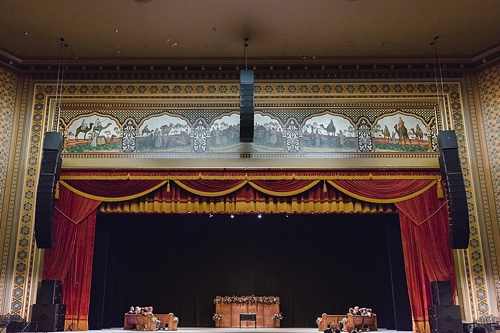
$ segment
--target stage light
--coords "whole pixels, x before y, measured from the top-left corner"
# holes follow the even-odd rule
[[[230,217],[232,220],[234,218],[234,214],[231,214]]]
[[[256,216],[260,219],[262,218],[262,214],[260,213]]]

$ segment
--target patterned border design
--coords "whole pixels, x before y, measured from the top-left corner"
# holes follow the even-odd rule
[[[0,149],[0,193],[6,193],[7,170],[10,160],[11,137],[12,137],[15,108],[15,101],[18,82],[18,77],[14,74],[0,68],[0,78],[3,83],[0,87],[0,107],[1,111],[0,116]],[[0,309],[4,308],[5,295],[7,291],[7,273],[8,257],[10,252],[13,221],[13,215],[14,209],[12,197],[11,197],[7,208],[3,207],[4,200],[0,201],[0,221],[6,220],[4,240],[2,248],[2,254],[0,270]],[[17,171],[19,166],[19,160],[14,160],[14,169]],[[4,212],[7,212],[7,216],[3,216]],[[11,196],[15,192],[10,192]]]
[[[499,122],[498,109],[500,105],[498,98],[500,91],[500,65],[498,65],[487,68],[478,74],[479,93],[481,106],[481,113],[486,139],[487,154],[490,166],[498,165],[500,161],[500,150],[499,145],[500,141],[499,130],[500,126]],[[494,221],[489,214],[491,208],[487,206],[488,201],[483,198],[485,205],[485,214],[488,214],[485,219],[489,250],[497,300],[500,300],[500,276],[498,264],[498,258],[495,251],[495,240],[493,234],[493,225]],[[493,198],[497,215],[500,215],[500,173],[498,168],[490,168],[490,175],[492,180]],[[484,175],[485,171],[483,167],[480,171],[481,180],[484,182]],[[482,185],[481,188],[483,197],[486,197],[486,190]],[[500,302],[497,302],[497,310],[500,311]]]
[[[486,273],[484,267],[484,258],[482,254],[483,247],[481,246],[480,229],[476,207],[473,206],[468,208],[474,212],[473,219],[470,217],[470,239],[467,260],[468,270],[472,275],[475,294],[477,312],[476,317],[481,317],[489,315],[489,303],[485,301],[486,297]],[[478,169],[478,182],[481,190],[482,204],[485,207],[484,212],[484,225],[491,225],[491,217],[489,213],[486,187],[484,175],[484,164],[482,157],[479,140],[474,139],[475,159],[475,163]],[[472,80],[470,75],[466,75],[466,83],[469,112],[472,124],[471,129],[473,135],[472,138],[479,138],[476,113],[477,113],[474,103],[474,97],[472,85]],[[488,241],[491,242],[492,238],[491,232],[489,232]],[[467,179],[470,179],[470,169],[467,173]],[[491,231],[491,227],[486,229]],[[466,174],[464,172],[464,179]]]
[[[369,98],[386,99],[397,98],[426,98],[430,100],[436,96],[435,92],[436,88],[435,84],[430,82],[421,82],[407,83],[395,82],[393,83],[360,83],[332,84],[327,83],[305,84],[266,84],[258,85],[259,89],[258,94],[264,98],[311,98],[311,102],[316,98],[345,98],[361,100]],[[26,265],[32,265],[24,255],[23,251],[29,250],[30,243],[25,232],[30,230],[33,223],[33,217],[37,171],[40,161],[42,136],[44,131],[44,124],[48,117],[50,104],[46,96],[54,93],[54,86],[40,83],[35,86],[28,157],[23,194],[20,232],[18,236],[19,242],[15,265],[16,269],[15,286],[22,288],[24,281],[27,277]],[[236,96],[233,85],[217,84],[208,85],[198,89],[198,85],[192,84],[176,84],[166,85],[133,83],[115,84],[89,84],[81,83],[65,87],[63,94],[71,98],[83,96],[97,98],[115,99],[118,103],[121,97],[140,97],[165,96],[171,98],[226,98]],[[468,159],[461,93],[460,82],[450,82],[445,84],[445,91],[452,113],[452,119],[447,119],[454,122],[458,135],[459,149],[469,203],[469,212],[475,211],[475,205],[472,190],[470,165]],[[471,253],[473,273],[475,277],[474,286],[479,304],[479,311],[481,315],[487,315],[489,306],[486,293],[484,289],[484,271],[481,259],[481,244],[476,232],[476,237],[472,238],[470,251],[475,251]],[[20,302],[25,291],[20,288],[20,293],[15,295],[12,300],[13,309],[21,309]],[[477,217],[472,213],[470,219],[477,226]]]
[[[34,214],[36,190],[36,185],[38,181],[39,156],[41,152],[41,137],[42,129],[40,125],[43,118],[44,110],[36,110],[36,107],[32,112],[32,124],[29,137],[26,169],[23,180],[24,181],[22,191],[23,195],[19,213],[20,215],[18,230],[16,253],[14,265],[14,274],[12,292],[12,298],[10,302],[10,313],[13,314],[25,315],[29,309],[29,299],[32,282],[31,280],[33,272],[38,267],[34,267],[34,263],[36,247],[34,241]],[[22,115],[20,124],[18,142],[17,146],[20,147],[23,140],[25,117],[28,105],[28,98],[30,95],[30,81],[28,75],[24,81],[20,111]],[[19,149],[18,156],[22,155]]]

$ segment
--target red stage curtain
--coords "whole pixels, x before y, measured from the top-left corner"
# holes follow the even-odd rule
[[[61,186],[60,196],[55,205],[54,222],[54,229],[56,242],[54,248],[45,250],[44,258],[43,279],[48,280],[61,280],[63,285],[63,304],[66,304],[66,329],[72,321],[79,327],[73,330],[88,330],[88,317],[90,297],[91,279],[94,245],[96,214],[100,201],[88,199],[74,193]]]
[[[100,210],[104,212],[195,213],[244,213],[255,212],[308,213],[357,212],[390,212],[393,202],[398,207],[400,218],[410,300],[416,332],[429,332],[427,306],[430,302],[430,281],[441,280],[454,280],[454,267],[452,254],[448,244],[448,218],[446,204],[443,200],[439,172],[435,171],[403,172],[399,171],[387,172],[289,171],[275,172],[271,171],[195,172],[184,171],[180,172],[62,172],[60,183],[73,192],[61,191],[61,198],[81,196],[82,204],[91,199],[96,206],[103,200]],[[53,258],[47,254],[46,263],[47,279],[62,275],[56,274],[58,261],[68,270],[71,264],[63,255],[67,251],[57,248]],[[61,221],[78,220],[72,216],[87,216],[85,205],[74,204],[67,198],[57,206],[68,218],[56,218]],[[77,242],[79,236],[70,236],[58,227],[65,236],[57,239],[70,238],[63,244]],[[89,217],[88,235],[95,225],[95,209]],[[88,313],[88,298],[86,308],[80,307],[81,313]],[[66,213],[65,207],[74,209],[73,214]],[[90,274],[87,269],[85,278],[90,282]],[[73,283],[76,277],[71,277]]]
[[[451,280],[455,291],[456,286],[455,277],[455,270],[452,251],[449,245],[449,226],[447,206],[446,201],[437,199],[436,191],[431,190],[423,193],[417,197],[404,201],[396,203],[399,211],[407,280],[414,324],[414,331],[421,332],[430,332],[428,312],[428,306],[431,302],[432,297],[430,283],[434,281],[444,281]]]

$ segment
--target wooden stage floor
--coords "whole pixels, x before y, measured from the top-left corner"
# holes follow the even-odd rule
[[[179,327],[177,332],[182,333],[203,333],[207,332],[210,333],[319,333],[317,328],[249,328],[219,328],[187,327]],[[128,330],[125,331],[123,328],[113,328],[111,329],[105,329],[98,331],[90,331],[88,332],[117,333],[133,333],[138,331]],[[387,330],[382,328],[376,332],[385,333],[411,333],[411,331],[405,331]],[[167,333],[168,331],[155,331],[158,332],[162,332]],[[147,330],[142,332],[147,333]]]

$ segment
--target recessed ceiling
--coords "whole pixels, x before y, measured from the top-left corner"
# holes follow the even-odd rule
[[[0,53],[22,63],[39,62],[59,59],[60,37],[65,38],[64,58],[74,62],[111,60],[117,63],[161,59],[193,59],[214,60],[242,58],[244,53],[244,37],[249,38],[246,54],[250,59],[432,59],[436,50],[431,44],[435,36],[439,36],[437,53],[444,58],[471,59],[500,48],[500,12],[498,0],[469,1],[465,0],[263,0],[141,0],[72,1],[64,0],[41,1],[37,0],[3,0],[0,9]]]

